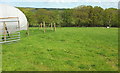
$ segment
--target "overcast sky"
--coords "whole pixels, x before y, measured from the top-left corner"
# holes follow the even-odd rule
[[[0,0],[0,4],[7,4],[19,7],[27,7],[42,8],[71,8],[81,5],[86,5],[97,6],[101,6],[103,8],[112,8],[110,7],[114,8],[118,8],[118,1],[120,0]]]

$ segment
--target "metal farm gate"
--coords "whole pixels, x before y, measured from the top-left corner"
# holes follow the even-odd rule
[[[0,18],[0,44],[10,42],[16,41],[20,40],[20,25],[19,18],[17,17],[7,17],[5,18]]]

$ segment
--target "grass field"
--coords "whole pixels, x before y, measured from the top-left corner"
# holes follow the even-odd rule
[[[21,32],[21,40],[18,42],[13,43],[9,44],[4,44],[3,47],[3,71],[114,71],[118,70],[118,28],[109,28],[111,29],[103,28],[87,28],[69,27],[65,27],[63,28],[57,28],[56,32],[52,31],[48,29],[46,33],[42,33],[44,32],[42,30],[38,30],[38,28],[30,28],[30,36],[26,36],[24,31]]]

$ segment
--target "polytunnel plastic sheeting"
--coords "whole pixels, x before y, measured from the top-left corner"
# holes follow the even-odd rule
[[[0,4],[0,18],[6,18],[11,17],[18,17],[20,25],[20,30],[27,30],[27,19],[23,12],[16,8],[15,7],[3,4]],[[12,32],[17,31],[16,28],[18,24],[16,23],[18,22],[7,22],[8,20],[11,21],[14,19],[6,19],[6,21],[6,25],[8,29],[12,34]],[[2,19],[1,19],[0,20],[0,34],[2,34],[3,28],[3,24]],[[3,19],[4,21],[5,19]],[[10,28],[11,28],[11,29],[10,30]],[[13,30],[14,30],[15,31],[13,31]]]

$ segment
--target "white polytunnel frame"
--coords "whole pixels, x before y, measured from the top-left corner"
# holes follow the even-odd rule
[[[20,30],[27,30],[28,28],[28,24],[27,26],[28,22],[27,24],[27,19],[23,12],[21,11],[17,8],[13,6],[2,4],[0,4],[0,37],[1,35],[0,40],[0,45],[2,43],[9,42],[13,41],[20,40]]]

